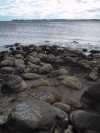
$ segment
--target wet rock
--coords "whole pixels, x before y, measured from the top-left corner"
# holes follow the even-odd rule
[[[26,80],[35,80],[40,78],[40,75],[39,75],[35,73],[25,73],[21,75],[23,76],[22,77]]]
[[[55,118],[55,116],[62,117],[63,119],[67,116],[66,115],[63,111],[59,112],[54,108],[48,104],[44,102],[34,99],[32,101],[22,102],[17,104],[15,108],[13,109],[12,116],[13,123],[16,123],[17,121],[17,125],[23,128],[28,128],[26,127],[33,129],[41,128],[42,129],[43,127],[47,127],[53,124],[54,124]]]
[[[92,81],[96,81],[98,78],[98,68],[94,68],[89,74],[89,79],[94,80]]]
[[[52,74],[54,77],[65,75],[68,75],[69,73],[69,71],[64,68],[61,68],[61,69],[53,71]]]
[[[87,48],[83,48],[82,51],[84,52],[88,52],[88,49]]]
[[[87,130],[87,131],[84,132],[86,133],[100,133],[96,131]]]
[[[100,124],[99,126],[100,120],[100,115],[92,112],[82,111],[84,110],[80,110],[72,112],[71,116],[71,120],[73,124],[73,125],[76,129],[76,131],[79,131],[82,130],[80,131],[84,130],[82,131],[88,130],[92,130],[100,132]]]
[[[13,66],[14,64],[14,59],[12,57],[8,57],[10,58],[7,58],[2,61],[1,61],[0,65],[3,66]]]
[[[7,122],[9,118],[10,112],[9,113],[7,112],[0,112],[0,125],[2,125],[6,123],[7,123]]]
[[[73,89],[79,90],[80,88],[81,90],[81,83],[77,77],[73,76],[64,76],[62,82],[61,80],[61,84],[64,84],[62,85],[67,86]]]
[[[54,92],[51,91],[52,88],[50,87],[43,87],[45,86],[38,88],[39,89],[33,92],[33,96],[37,98],[50,104],[55,104],[53,103],[57,102],[61,101],[61,97],[58,93]],[[55,89],[55,88],[54,87],[54,89]]]
[[[61,65],[59,64],[63,64],[63,60],[61,56],[57,56],[55,62],[55,63]]]
[[[15,72],[15,68],[13,67],[8,66],[8,68],[6,65],[4,68],[3,66],[0,70],[1,73],[4,74],[13,74]]]
[[[67,98],[66,99],[66,104],[70,105],[71,106],[71,110],[76,110],[81,108],[82,107],[80,102],[79,99],[78,99],[74,97],[69,97]]]
[[[14,65],[17,72],[21,73],[25,71],[25,67],[24,60],[22,59],[15,59],[14,61]]]
[[[54,63],[56,59],[56,58],[53,54],[49,54],[47,57],[47,62],[52,63]]]
[[[91,70],[92,69],[90,64],[88,60],[83,60],[85,59],[81,60],[77,63],[81,64],[79,65],[86,69],[90,69]]]
[[[50,72],[54,69],[53,68],[51,64],[42,63],[42,67],[40,67],[39,71],[41,74],[45,74]]]
[[[8,75],[4,77],[3,82],[1,88],[1,92],[4,94],[10,94],[22,91],[27,88],[27,86],[25,82],[20,76],[14,75]]]
[[[28,56],[28,59],[31,63],[36,64],[40,64],[40,58],[35,57],[31,56]]]
[[[58,108],[59,108],[65,112],[68,113],[72,110],[71,109],[70,105],[58,102],[59,103],[54,103],[53,105]]]
[[[81,103],[83,108],[86,109],[93,110],[100,113],[100,84],[98,84],[100,83],[96,84],[87,88],[83,93],[81,99]]]
[[[58,128],[57,127],[54,131],[54,133],[61,133],[61,130]]]
[[[74,133],[73,130],[73,126],[72,125],[68,125],[68,128],[63,132],[66,133]]]
[[[100,54],[100,50],[94,50],[96,49],[90,51],[91,55],[93,55]]]
[[[32,83],[32,87],[30,88],[34,88],[33,89],[37,87],[44,86],[49,86],[49,81],[45,79],[42,79],[38,80],[34,80]]]
[[[68,56],[63,58],[65,59],[64,60],[66,63],[67,65],[67,63],[73,66],[77,66],[78,65],[77,61],[78,57],[74,57]]]
[[[39,69],[41,67],[35,64],[30,63],[32,62],[28,62],[27,68],[27,72],[35,73],[39,73]]]
[[[23,59],[23,55],[21,54],[16,54],[15,57],[17,59]]]

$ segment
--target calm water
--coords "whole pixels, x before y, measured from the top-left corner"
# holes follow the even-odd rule
[[[86,46],[89,44],[95,46],[99,46],[100,42],[100,21],[72,21],[52,22],[48,21],[28,22],[17,22],[13,21],[11,22],[0,22],[0,46],[9,45],[9,44],[13,44],[16,42],[24,43],[25,44],[33,44],[37,42],[37,43],[45,41],[56,42],[56,43],[60,42],[59,45],[71,45],[71,44],[75,46],[78,45],[82,46]],[[74,41],[80,42],[78,43],[72,42]]]

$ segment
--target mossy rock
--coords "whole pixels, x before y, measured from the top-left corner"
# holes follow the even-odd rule
[[[73,76],[65,76],[64,76],[62,81],[61,79],[61,84],[63,84],[63,85],[71,88],[76,90],[80,90],[81,88],[81,83],[77,77]]]
[[[1,125],[5,124],[8,120],[10,115],[9,114],[8,112],[0,112],[0,125]]]
[[[38,80],[34,80],[32,86],[32,88],[36,88],[42,86],[49,86],[49,81],[46,79],[40,79]]]

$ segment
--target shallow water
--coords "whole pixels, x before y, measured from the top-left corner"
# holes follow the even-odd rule
[[[88,44],[91,48],[92,46],[97,47],[99,47],[100,43],[100,21],[31,21],[27,22],[21,21],[23,22],[10,21],[12,22],[0,22],[0,46],[3,46],[13,44],[17,42],[23,43],[26,44],[31,44],[38,43],[36,44],[43,43],[44,41],[57,42],[55,43],[62,46],[65,45],[63,46],[82,47],[88,47]]]

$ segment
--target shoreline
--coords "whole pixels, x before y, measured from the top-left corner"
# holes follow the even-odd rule
[[[17,43],[10,46],[6,46],[8,50],[0,52],[0,91],[1,89],[0,96],[0,129],[1,133],[4,131],[8,133],[15,133],[19,132],[24,133],[29,132],[42,133],[52,133],[59,132],[64,133],[69,130],[75,133],[74,129],[80,130],[75,124],[71,117],[72,112],[80,109],[84,111],[84,108],[80,100],[84,92],[87,88],[99,83],[100,81],[100,50],[90,50],[88,55],[87,53],[87,49],[83,48],[82,50],[68,48],[66,47],[62,47],[55,45],[42,45],[38,46],[34,45],[27,45],[27,46]]]

